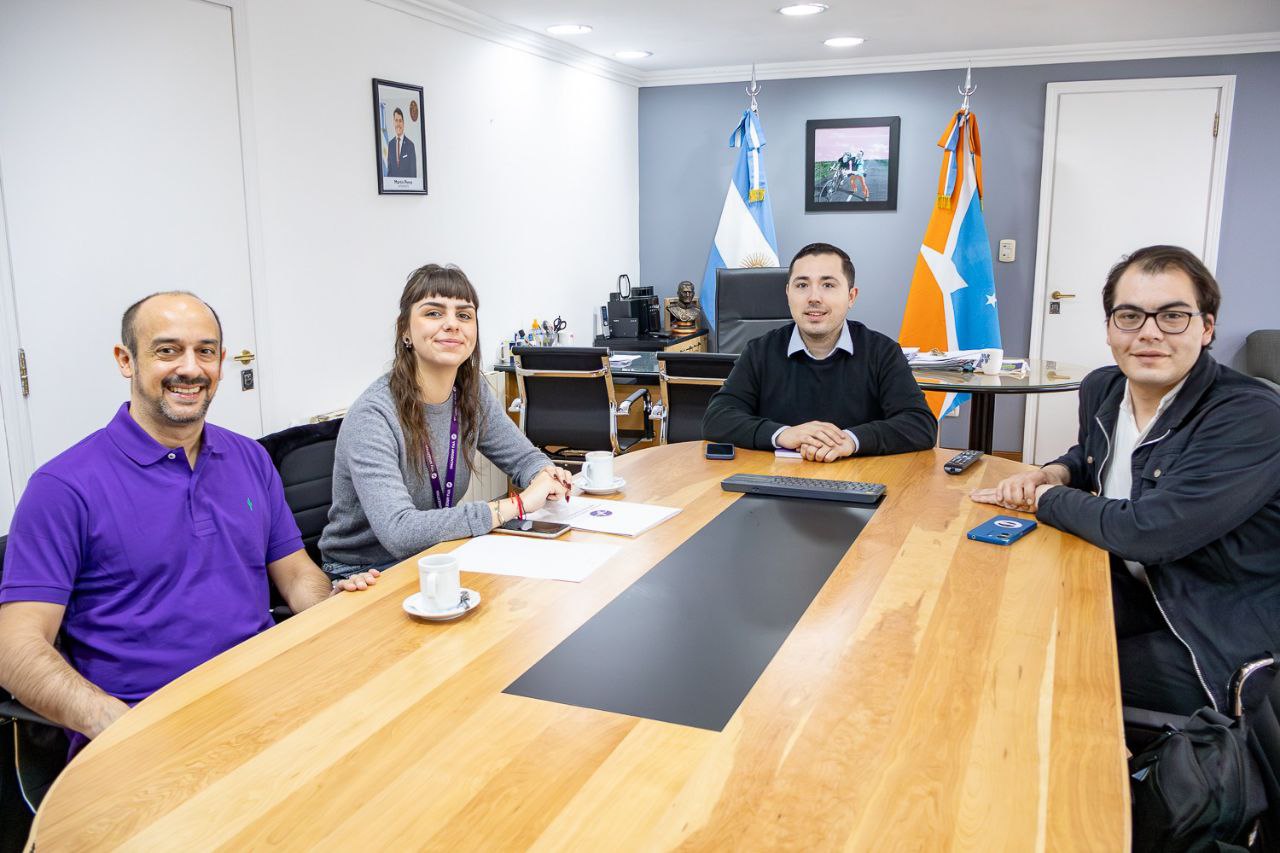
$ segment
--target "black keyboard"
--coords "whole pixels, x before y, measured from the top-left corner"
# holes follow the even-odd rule
[[[735,474],[721,482],[722,489],[728,491],[865,504],[874,504],[885,494],[886,488],[885,484],[795,477],[746,474]]]

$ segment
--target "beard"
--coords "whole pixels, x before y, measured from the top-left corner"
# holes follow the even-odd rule
[[[213,397],[212,393],[207,393],[201,405],[196,409],[177,410],[164,395],[164,391],[174,386],[196,386],[208,390],[212,383],[205,377],[189,379],[182,377],[166,377],[161,383],[161,393],[156,396],[149,395],[142,387],[138,389],[139,395],[155,417],[176,425],[186,425],[202,421],[205,417]]]

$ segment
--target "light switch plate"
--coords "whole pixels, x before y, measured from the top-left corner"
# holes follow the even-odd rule
[[[1003,239],[999,241],[998,260],[1005,263],[1013,262],[1016,258],[1016,240],[1012,239]]]

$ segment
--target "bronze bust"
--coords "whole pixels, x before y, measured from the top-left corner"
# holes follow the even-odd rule
[[[694,287],[691,281],[681,281],[677,288],[677,300],[668,303],[667,307],[672,333],[687,333],[695,331],[699,328],[701,317],[701,312],[698,301],[694,295]]]

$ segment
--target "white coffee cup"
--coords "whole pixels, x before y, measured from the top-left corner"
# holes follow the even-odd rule
[[[586,454],[585,461],[582,467],[582,471],[587,487],[595,489],[604,489],[611,488],[615,482],[614,471],[614,458],[611,452],[605,451],[594,451]]]
[[[1000,373],[1003,357],[1003,350],[995,348],[981,350],[982,354],[986,356],[986,360],[982,367],[981,372],[988,375],[996,375]]]
[[[419,561],[420,597],[423,610],[430,612],[450,611],[458,607],[461,595],[459,565],[457,558],[451,554],[423,556]]]

